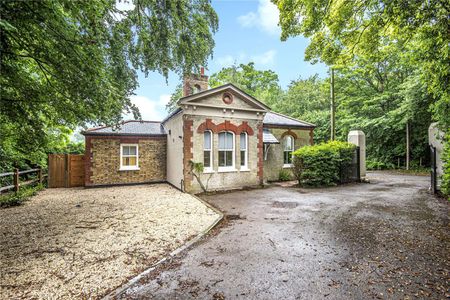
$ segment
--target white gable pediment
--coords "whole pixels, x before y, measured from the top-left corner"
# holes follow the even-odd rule
[[[195,94],[181,98],[178,103],[180,106],[187,105],[192,105],[210,107],[222,108],[238,110],[265,111],[271,110],[270,108],[258,100],[231,84],[227,84],[222,86],[208,90]]]

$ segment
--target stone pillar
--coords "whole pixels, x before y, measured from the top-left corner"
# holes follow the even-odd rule
[[[360,174],[361,178],[365,177],[366,175],[366,148],[365,135],[363,131],[357,130],[353,130],[349,132],[348,137],[348,142],[353,144],[359,147],[360,149]]]
[[[437,127],[437,123],[432,123],[429,127],[428,131],[429,145],[434,146],[436,149],[436,172],[438,176],[442,176],[443,172],[443,163],[442,159],[443,147],[443,139],[444,135],[442,131],[440,131]]]

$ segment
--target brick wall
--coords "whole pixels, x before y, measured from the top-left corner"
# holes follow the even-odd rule
[[[159,137],[95,137],[91,136],[86,138],[86,169],[85,184],[86,186],[151,182],[166,181],[166,145],[167,141],[165,136]],[[120,171],[120,143],[132,143],[138,144],[139,164],[140,170],[134,170]]]

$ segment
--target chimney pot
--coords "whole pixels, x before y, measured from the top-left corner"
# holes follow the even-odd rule
[[[201,67],[200,72],[203,77],[204,74],[204,67]]]

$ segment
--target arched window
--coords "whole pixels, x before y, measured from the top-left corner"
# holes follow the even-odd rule
[[[240,161],[241,169],[247,169],[248,167],[248,143],[247,132],[246,134],[245,132],[240,134]]]
[[[218,135],[219,140],[218,147],[219,169],[219,170],[230,169],[234,168],[234,134],[231,132],[220,132]]]
[[[286,166],[290,166],[292,163],[292,154],[294,150],[294,139],[292,136],[288,135],[286,136],[285,136],[283,141],[284,159],[284,165]]]
[[[212,132],[210,131],[205,131],[204,134],[204,162],[203,160],[204,167],[204,171],[209,172],[207,171],[212,171]]]

